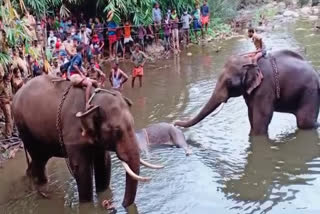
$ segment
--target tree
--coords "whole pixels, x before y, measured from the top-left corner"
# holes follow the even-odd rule
[[[9,64],[11,60],[10,56],[8,53],[9,48],[15,47],[19,44],[25,43],[30,41],[28,34],[28,30],[24,22],[20,18],[17,12],[13,6],[10,0],[4,0],[0,7],[0,19],[1,23],[0,28],[0,44],[1,48],[0,53],[0,64]],[[22,10],[25,8],[23,2],[19,2]]]

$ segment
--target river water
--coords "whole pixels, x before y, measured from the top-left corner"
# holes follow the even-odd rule
[[[151,176],[153,181],[146,183],[140,183],[136,199],[136,205],[129,208],[128,213],[177,214],[246,213],[305,214],[320,213],[320,150],[319,131],[297,131],[295,118],[291,115],[275,113],[269,129],[269,140],[258,138],[249,138],[249,124],[246,106],[242,97],[231,99],[218,116],[205,118],[199,125],[183,130],[194,154],[186,158],[182,149],[163,147],[151,150],[147,158],[150,162],[164,164],[165,168],[158,171],[142,168],[141,174]],[[243,53],[254,48],[247,38],[236,38],[231,40],[221,43],[222,50],[218,53],[209,45],[202,47],[191,47],[188,51],[192,52],[193,56],[188,56],[184,53],[180,57],[150,64],[146,68],[143,88],[130,89],[128,83],[124,93],[135,102],[132,110],[137,130],[149,124],[162,121],[171,122],[179,118],[186,118],[195,115],[210,97],[220,71],[227,57],[233,54]],[[117,158],[113,155],[112,183],[112,190],[97,198],[94,203],[78,205],[75,182],[70,175],[62,159],[51,159],[48,166],[49,183],[46,187],[49,199],[39,196],[30,183],[24,176],[26,167],[24,155],[21,151],[16,159],[10,160],[0,172],[0,213],[46,213],[50,214],[63,213],[108,213],[100,205],[103,198],[112,194],[118,213],[127,213],[121,206],[125,184],[125,174]],[[270,33],[263,34],[267,46],[273,50],[287,48],[299,51],[305,55],[317,69],[320,68],[320,57],[319,52],[320,34],[311,30],[312,25],[303,21],[296,24],[282,24],[280,29]],[[121,65],[125,70],[129,71],[129,65]]]

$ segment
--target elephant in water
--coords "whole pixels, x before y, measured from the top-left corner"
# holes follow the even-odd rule
[[[152,168],[161,168],[141,160],[133,127],[134,125],[133,118],[129,110],[129,102],[124,99],[119,92],[97,91],[97,88],[91,98],[91,102],[95,107],[84,113],[80,113],[85,107],[85,91],[81,88],[72,87],[70,81],[56,81],[51,77],[44,75],[32,79],[18,91],[13,100],[13,113],[20,136],[23,141],[26,150],[33,160],[28,165],[27,174],[34,178],[39,185],[47,182],[45,171],[46,164],[51,157],[68,158],[71,171],[77,183],[80,202],[91,201],[93,196],[93,173],[94,173],[96,192],[102,191],[109,187],[111,168],[111,159],[108,151],[114,151],[126,170],[126,189],[123,203],[123,207],[128,207],[134,202],[137,189],[137,181],[145,181],[151,179],[139,176],[140,163]]]
[[[172,124],[164,123],[156,123],[158,124],[153,124],[141,130],[137,131],[136,132],[137,140],[140,151],[143,151],[147,152],[149,147],[165,144],[169,145],[173,145],[184,149],[187,156],[191,154],[192,153],[188,146],[186,142],[185,137],[181,130],[179,130],[176,126],[175,128]]]
[[[297,119],[297,126],[301,129],[312,129],[318,126],[317,119],[319,111],[320,99],[320,84],[319,75],[313,68],[303,57],[296,53],[288,50],[273,51],[269,57],[259,59],[258,65],[251,64],[251,59],[246,56],[231,56],[226,63],[222,73],[218,79],[215,89],[210,99],[197,116],[190,120],[186,121],[176,121],[175,125],[183,127],[189,127],[194,126],[210,114],[219,108],[222,104],[227,102],[229,98],[243,96],[247,105],[249,118],[251,128],[250,135],[268,135],[268,127],[273,115],[274,111],[294,114]]]

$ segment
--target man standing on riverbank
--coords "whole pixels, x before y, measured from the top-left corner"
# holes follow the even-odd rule
[[[202,4],[200,11],[201,11],[201,15],[202,31],[202,36],[204,40],[204,36],[207,35],[208,31],[209,18],[210,12],[208,4],[207,6],[208,0],[204,0],[203,6]],[[205,28],[205,35],[204,32],[204,26]]]
[[[161,26],[162,17],[159,3],[157,2],[156,2],[154,7],[152,11],[152,18],[154,23],[155,35],[156,44],[158,44],[159,38],[159,33]]]
[[[8,72],[5,71],[5,66],[4,66],[0,64],[0,107],[3,112],[5,121],[5,127],[4,134],[5,138],[9,138],[12,136],[13,128],[13,123],[11,111],[12,90],[11,83],[12,73]]]
[[[107,20],[108,24],[107,26],[108,30],[109,48],[109,55],[111,59],[115,57],[114,43],[118,42],[117,41],[117,37],[116,33],[117,29],[117,25],[113,20],[113,12],[111,11],[110,10],[107,16]]]
[[[183,23],[182,30],[184,36],[186,40],[186,46],[188,47],[190,40],[189,32],[190,30],[190,25],[192,21],[192,17],[189,15],[187,9],[185,12],[184,10],[183,16],[181,18],[181,22]]]

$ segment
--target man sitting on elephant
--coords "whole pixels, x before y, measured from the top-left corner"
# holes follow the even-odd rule
[[[249,54],[249,55],[247,56],[252,57],[252,63],[255,65],[257,65],[258,60],[262,57],[266,56],[267,52],[266,53],[266,48],[261,36],[259,34],[255,33],[255,30],[251,28],[248,31],[248,37],[251,38],[256,48],[256,51]]]
[[[141,151],[148,152],[148,148],[151,146],[159,145],[164,144],[173,145],[184,149],[187,156],[191,154],[191,150],[189,149],[185,139],[184,135],[181,130],[175,127],[171,124],[165,123],[156,123],[158,124],[153,124],[141,130],[137,131],[136,130],[136,134],[138,145]]]
[[[77,54],[72,58],[71,63],[68,70],[68,78],[74,86],[82,87],[86,87],[86,92],[85,96],[86,102],[86,110],[90,109],[92,107],[88,101],[90,100],[92,86],[97,87],[98,85],[97,81],[91,79],[86,77],[85,72],[83,69],[82,64],[82,55],[84,51],[83,45],[79,45],[77,48]]]

